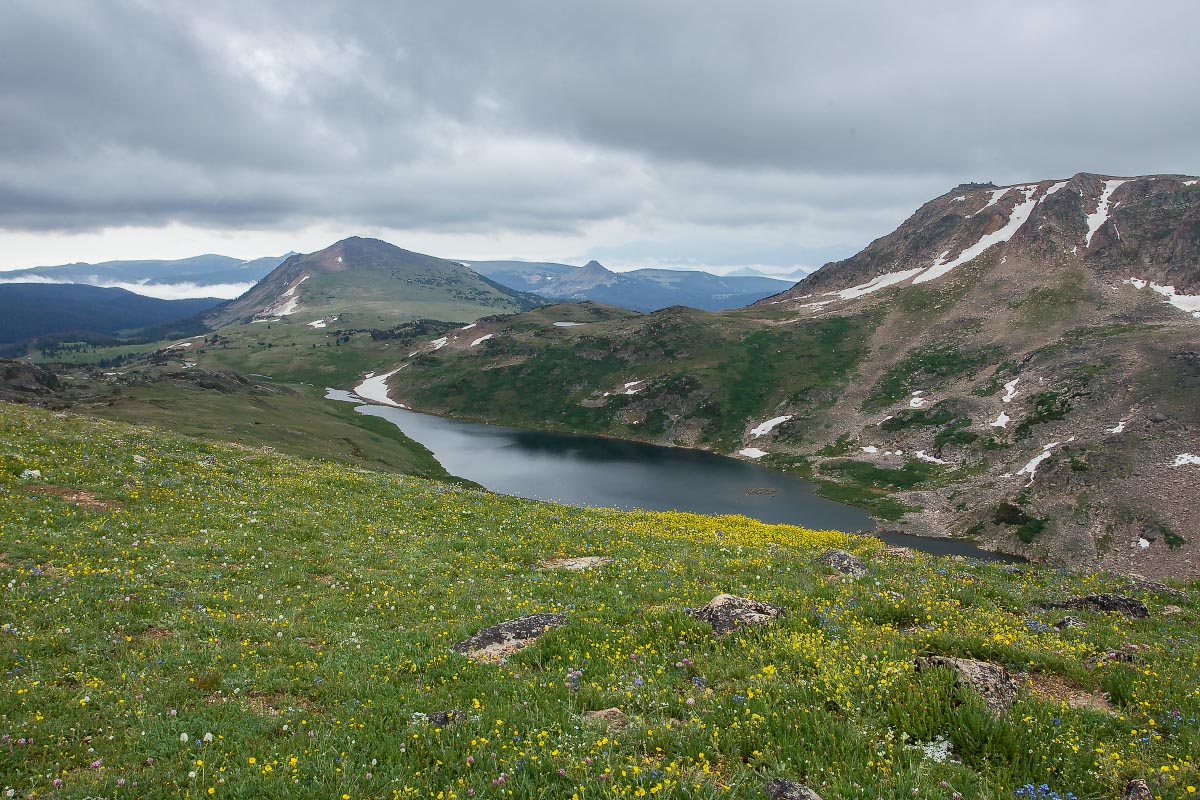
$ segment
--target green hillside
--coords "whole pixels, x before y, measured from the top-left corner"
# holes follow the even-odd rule
[[[875,540],[726,518],[584,510],[491,495],[486,492],[4,404],[0,406],[0,630],[2,634],[0,785],[21,797],[605,797],[758,798],[770,778],[803,781],[825,798],[1119,797],[1130,778],[1146,779],[1158,798],[1188,798],[1200,782],[1198,605],[1191,593],[1102,574],[1006,567],[887,551]],[[566,623],[501,662],[470,660],[450,648],[487,625],[536,612],[564,613]],[[915,657],[947,654],[985,660],[1019,671],[1014,705],[994,714],[946,668],[914,669]],[[719,636],[684,612],[723,591],[767,601],[787,610],[776,622]],[[1037,610],[1033,603],[1115,590],[1145,602],[1149,616]],[[829,547],[843,547],[863,558],[868,574],[855,580],[817,562]],[[547,559],[576,556],[608,557],[611,562],[576,572],[543,569]],[[1054,628],[1069,613],[1081,624]]]

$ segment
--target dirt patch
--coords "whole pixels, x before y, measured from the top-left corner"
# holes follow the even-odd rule
[[[608,557],[588,556],[590,557],[566,557],[550,559],[542,563],[539,569],[544,570],[582,570],[611,563],[612,559]]]
[[[151,626],[140,634],[141,637],[153,640],[159,640],[174,635],[175,631],[171,629],[157,626]]]
[[[228,703],[237,703],[256,715],[274,717],[280,716],[290,709],[299,709],[311,714],[316,711],[316,706],[305,698],[301,698],[281,692],[270,692],[266,693],[253,690],[238,694],[229,694],[219,690],[209,694],[204,701],[212,706]]]
[[[52,485],[29,485],[24,488],[27,493],[38,495],[56,496],[85,510],[92,511],[109,511],[123,508],[123,502],[118,500],[102,500],[93,492],[69,487]]]
[[[1117,713],[1115,709],[1104,695],[1099,693],[1091,693],[1080,687],[1074,685],[1061,676],[1051,673],[1033,673],[1023,676],[1028,683],[1031,692],[1041,699],[1053,702],[1066,702],[1069,706],[1080,709],[1089,709],[1109,713]]]

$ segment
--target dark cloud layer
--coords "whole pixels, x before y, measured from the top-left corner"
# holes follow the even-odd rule
[[[77,230],[174,222],[224,229],[287,227],[331,220],[365,226],[468,233],[581,231],[594,224],[616,224],[660,245],[702,229],[709,244],[767,231],[770,252],[791,241],[821,253],[882,234],[921,202],[963,180],[1015,181],[1093,171],[1117,174],[1200,171],[1200,107],[1195,103],[1200,5],[1189,2],[1107,2],[1094,0],[953,4],[926,2],[565,2],[445,3],[44,2],[12,0],[0,6],[0,223],[6,230]]]

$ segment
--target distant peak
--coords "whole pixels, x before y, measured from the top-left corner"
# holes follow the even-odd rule
[[[582,267],[579,269],[594,272],[612,273],[610,271],[597,261],[593,259],[588,262]]]

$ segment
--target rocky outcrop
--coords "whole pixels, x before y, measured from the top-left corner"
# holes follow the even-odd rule
[[[1129,781],[1123,794],[1123,800],[1154,800],[1155,795],[1148,785],[1146,781],[1141,779],[1134,779]]]
[[[868,573],[868,569],[864,563],[856,557],[846,551],[834,549],[824,553],[816,559],[817,563],[830,568],[845,575],[856,577],[862,577]]]
[[[777,778],[768,781],[764,787],[764,792],[770,800],[822,800],[821,796],[811,789],[798,782]]]
[[[26,362],[0,359],[0,401],[27,403],[40,403],[55,397],[61,387],[60,381],[55,373],[43,367]]]
[[[1008,711],[1016,697],[1016,684],[1014,678],[1003,666],[987,662],[944,656],[931,656],[916,659],[915,665],[918,671],[939,667],[948,669],[955,673],[959,685],[964,685],[979,694],[993,713],[999,714]]]
[[[1035,608],[1047,610],[1052,609],[1065,609],[1111,613],[1119,613],[1132,618],[1143,618],[1149,616],[1149,610],[1142,601],[1120,595],[1110,594],[1095,594],[1086,596],[1073,598],[1060,601],[1048,601],[1035,604]]]
[[[614,707],[595,711],[586,712],[583,716],[587,722],[599,725],[611,730],[622,730],[629,725],[629,719],[627,715],[618,708]]]
[[[467,715],[462,711],[453,709],[429,713],[427,719],[428,723],[437,727],[443,727],[460,722],[466,719]]]
[[[561,613],[541,612],[507,621],[482,629],[469,638],[452,646],[453,650],[476,660],[491,661],[498,661],[526,647],[548,631],[566,624],[567,616]]]
[[[700,621],[708,622],[712,627],[714,634],[721,635],[731,632],[739,627],[766,624],[785,614],[785,609],[772,604],[727,594],[719,594],[703,607],[685,609],[685,613]]]

